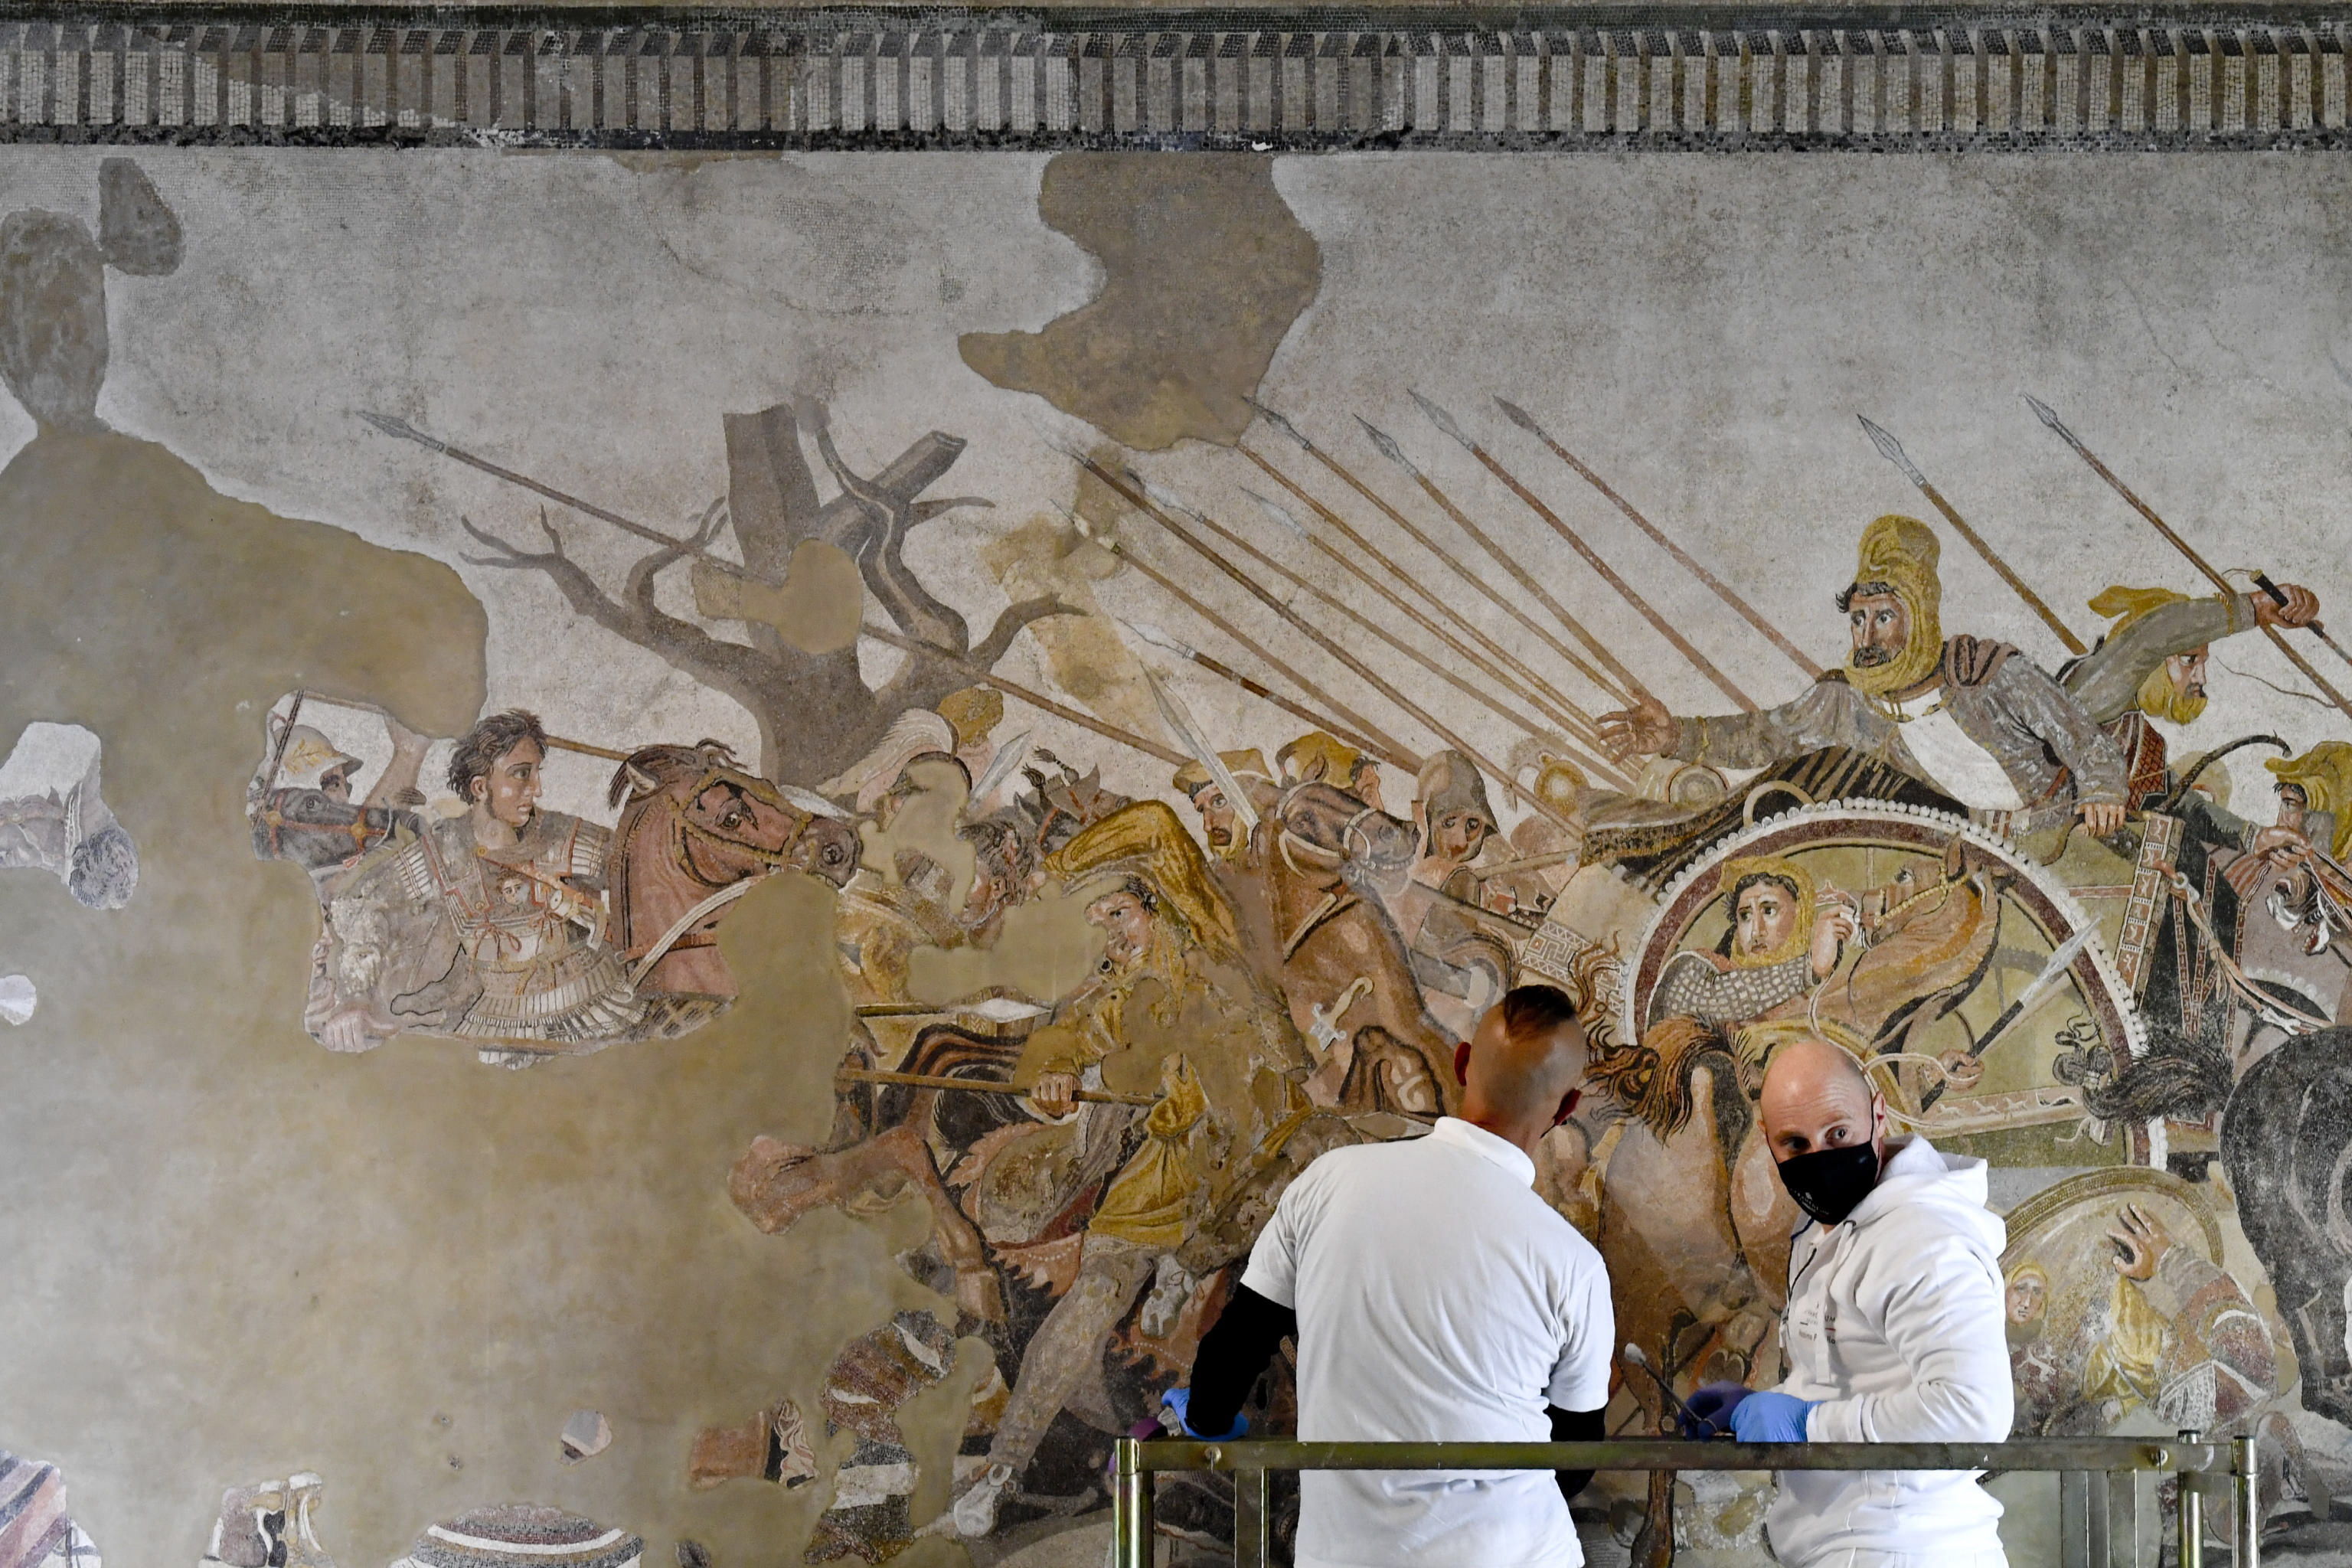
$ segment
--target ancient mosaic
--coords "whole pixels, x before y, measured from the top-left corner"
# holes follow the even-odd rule
[[[2352,181],[2322,153],[2166,160],[1340,156],[13,148],[0,162],[0,1009],[13,1090],[0,1115],[25,1283],[1,1309],[0,1470],[1,1567],[182,1553],[235,1568],[351,1563],[1083,1563],[1101,1554],[1108,1447],[1179,1380],[1285,1184],[1326,1149],[1416,1135],[1454,1102],[1454,1046],[1504,988],[1542,979],[1580,998],[1596,1044],[1591,1092],[1541,1151],[1539,1189],[1607,1258],[1622,1334],[1675,1384],[1775,1378],[1791,1209],[1756,1131],[1762,1066],[1798,1032],[1853,1050],[1910,1131],[1992,1163],[2021,1433],[2251,1435],[2263,1451],[2264,1551],[2310,1563],[2352,1560],[2352,1072],[2337,1030],[2352,944],[2352,656],[2338,640]],[[1594,1564],[1728,1564],[1763,1552],[1755,1482],[1612,1476],[1577,1505]],[[2340,51],[2236,59],[2308,129],[2341,118]],[[1230,1552],[1233,1496],[1211,1478],[1162,1488],[1171,1562]],[[2004,1477],[2016,1556],[2047,1537],[2053,1495]],[[1612,1428],[1657,1430],[1656,1386],[1622,1376]],[[171,1390],[190,1414],[151,1430],[130,1384]],[[1277,1367],[1256,1414],[1280,1431],[1292,1396]]]

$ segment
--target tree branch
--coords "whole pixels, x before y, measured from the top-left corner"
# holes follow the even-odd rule
[[[983,668],[991,667],[1008,651],[1011,643],[1021,631],[1038,620],[1058,616],[1085,614],[1081,609],[1065,604],[1049,594],[1010,605],[998,617],[988,632],[967,656],[969,661]]]
[[[683,556],[684,551],[666,546],[639,563],[630,574],[631,604],[607,596],[587,572],[563,553],[562,538],[542,510],[540,521],[553,548],[542,552],[522,551],[460,517],[465,532],[498,553],[492,557],[466,556],[471,563],[501,570],[536,569],[547,575],[574,610],[607,630],[658,656],[683,672],[724,692],[757,713],[765,710],[772,693],[790,674],[779,660],[748,647],[713,637],[700,627],[660,611],[653,603],[653,574]]]
[[[917,502],[910,509],[908,527],[919,525],[954,510],[969,507],[993,509],[995,502],[983,498],[971,497],[958,497]]]

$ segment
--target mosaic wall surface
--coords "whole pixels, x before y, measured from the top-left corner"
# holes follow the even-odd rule
[[[2258,1440],[2265,1552],[2295,1563],[2352,1560],[2352,1091],[2336,1028],[2352,965],[2352,671],[2341,620],[2352,406],[2352,175],[2335,156],[1325,154],[16,146],[0,154],[0,1562],[719,1567],[845,1561],[1025,1567],[1098,1563],[1108,1443],[1179,1377],[1286,1183],[1336,1146],[1410,1136],[1452,1102],[1452,1044],[1507,985],[1539,978],[1574,989],[1599,1041],[1594,1089],[1540,1152],[1543,1194],[1597,1240],[1626,1336],[1685,1388],[1725,1375],[1770,1381],[1792,1211],[1756,1132],[1763,1065],[1796,1031],[1876,1062],[1906,1127],[1991,1164],[2021,1432],[2168,1433],[2183,1426]],[[636,121],[627,81],[701,84],[718,113],[850,59],[1132,81],[1486,82],[1482,106],[1558,103],[1563,58],[1508,53],[565,54],[556,79],[484,29],[450,52],[343,50],[344,24],[148,37],[124,58],[233,113],[332,117],[335,70],[377,71],[389,115],[505,113],[520,79],[574,79],[581,115]],[[1985,52],[1902,78],[1883,52],[1746,49],[1840,115],[2180,60],[2339,115],[2342,55]],[[1594,1564],[1711,1568],[1761,1559],[1753,1479],[1604,1479],[1578,1506]],[[14,105],[113,114],[121,77],[60,64],[58,36],[12,32]],[[1233,1507],[1215,1486],[1171,1487],[1160,1503],[1171,1561],[1213,1561]],[[2055,1494],[2032,1479],[1991,1482],[2016,1562],[2053,1557]],[[1654,83],[1703,92],[1708,58],[1652,49]],[[1621,1432],[1659,1419],[1654,1393],[1620,1381]]]

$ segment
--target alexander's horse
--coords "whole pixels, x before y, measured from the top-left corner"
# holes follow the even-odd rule
[[[847,823],[792,805],[772,783],[742,770],[725,745],[708,739],[693,747],[658,745],[640,749],[621,764],[609,785],[608,803],[623,808],[609,855],[614,936],[640,991],[732,998],[738,987],[716,945],[715,928],[727,905],[756,879],[780,869],[803,870],[841,887],[856,868],[862,843]]]

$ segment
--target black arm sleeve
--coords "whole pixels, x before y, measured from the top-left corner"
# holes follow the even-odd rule
[[[1571,1412],[1548,1405],[1552,1442],[1587,1442],[1602,1440],[1606,1436],[1603,1410]],[[1593,1471],[1564,1471],[1555,1472],[1564,1500],[1570,1501],[1590,1483]]]
[[[1297,1334],[1296,1312],[1244,1286],[1238,1287],[1213,1326],[1203,1335],[1191,1374],[1190,1424],[1195,1431],[1214,1434],[1230,1430],[1256,1380],[1269,1363],[1283,1339]]]

